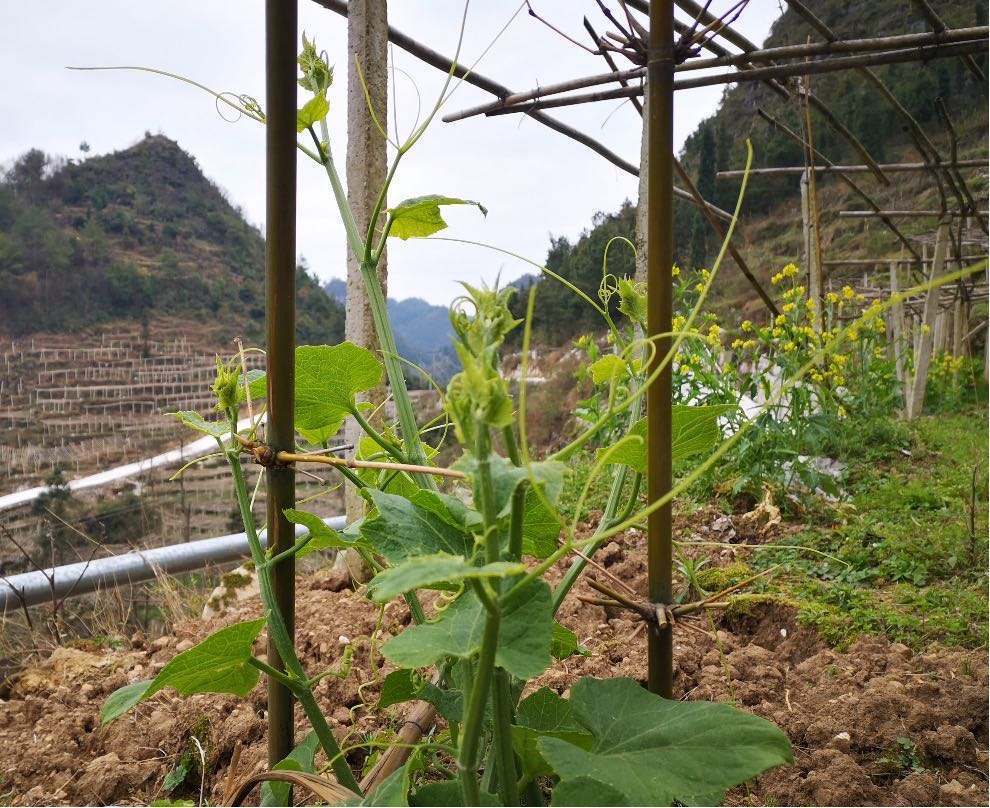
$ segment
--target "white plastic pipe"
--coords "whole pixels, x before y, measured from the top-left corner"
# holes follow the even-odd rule
[[[211,564],[221,564],[246,558],[250,554],[246,533],[228,535],[140,551],[47,569],[44,574],[37,570],[0,579],[0,613],[6,613],[23,605],[32,606],[64,598],[149,580],[155,578],[158,572],[174,574],[200,569]],[[345,526],[345,518],[340,515],[323,520],[332,528],[339,530]],[[296,535],[300,536],[306,529],[296,524]],[[266,545],[266,532],[261,531],[261,544]],[[46,574],[54,580],[54,594],[52,585]]]

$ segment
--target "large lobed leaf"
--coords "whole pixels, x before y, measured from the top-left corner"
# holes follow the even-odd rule
[[[382,380],[382,366],[373,353],[349,342],[344,342],[337,345],[309,345],[297,347],[295,355],[295,420],[300,432],[309,436],[315,433],[324,436],[335,434],[353,408],[355,395],[375,388]]]
[[[411,668],[427,667],[448,656],[467,658],[480,650],[486,615],[485,609],[473,592],[467,591],[445,609],[436,620],[409,628],[385,643],[382,649],[384,656],[397,666]],[[533,582],[502,612],[496,663],[518,679],[533,679],[549,667],[552,632],[551,600],[549,587],[541,579]]]
[[[111,722],[132,707],[168,686],[186,696],[198,693],[226,693],[244,697],[248,695],[258,682],[259,671],[249,663],[253,644],[265,624],[265,617],[256,620],[236,623],[219,630],[192,648],[177,655],[152,680],[134,683],[116,690],[106,701],[101,712],[101,722],[105,724]]]
[[[288,521],[304,526],[312,537],[304,547],[295,554],[299,558],[319,550],[331,550],[348,549],[367,546],[365,542],[329,527],[322,518],[314,514],[294,509],[284,509],[284,515]]]
[[[383,603],[405,593],[421,588],[428,588],[441,584],[454,585],[463,580],[491,577],[504,577],[525,572],[523,564],[502,561],[490,563],[479,567],[472,564],[463,557],[442,553],[412,557],[399,565],[383,570],[367,584],[367,596],[376,602]]]
[[[768,769],[792,761],[789,740],[781,730],[768,721],[725,704],[666,700],[648,692],[631,679],[600,680],[584,677],[572,689],[570,701],[574,719],[594,737],[589,750],[558,737],[541,737],[537,743],[538,751],[565,783],[581,778],[595,780],[620,795],[630,805],[671,805],[675,800],[688,805],[714,796]]]
[[[424,238],[446,228],[447,224],[440,212],[440,206],[457,205],[474,205],[486,216],[488,210],[482,205],[474,201],[437,195],[428,195],[404,200],[388,211],[393,221],[388,235],[405,240],[411,238]]]
[[[450,516],[450,511],[444,514],[439,512],[442,501],[438,499],[423,500],[423,506],[401,496],[372,489],[363,489],[364,493],[376,511],[362,522],[360,530],[362,538],[392,565],[397,565],[409,558],[440,553],[466,557],[472,554],[475,539],[470,533],[456,524],[456,519]]]

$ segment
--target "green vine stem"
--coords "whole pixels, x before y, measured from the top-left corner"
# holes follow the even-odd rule
[[[588,563],[587,558],[593,556],[605,541],[604,537],[588,546],[585,557],[576,557],[567,572],[553,591],[551,605],[552,613],[556,614],[567,595],[576,583]],[[622,501],[622,495],[628,475],[628,467],[619,465],[614,473],[605,507],[596,533],[602,533],[612,526],[620,512]],[[630,409],[629,418],[629,425],[635,424],[639,417],[642,398],[637,398]],[[633,485],[630,496],[633,506],[638,495],[638,485]],[[629,509],[622,508],[621,514]]]
[[[237,446],[225,451],[233,476],[237,502],[252,556],[258,575],[260,597],[265,611],[269,634],[286,667],[285,682],[298,700],[315,732],[339,782],[359,794],[360,787],[343,756],[326,720],[316,701],[306,675],[275,599],[270,576],[271,560],[266,557],[259,538],[250,506],[250,500]],[[236,434],[236,412],[229,418],[232,434]]]

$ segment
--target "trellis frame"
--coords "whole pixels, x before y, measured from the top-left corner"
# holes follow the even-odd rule
[[[871,65],[952,57],[972,62],[972,54],[986,51],[986,28],[951,30],[931,17],[927,3],[917,3],[934,28],[929,44],[909,49],[877,50],[829,59],[830,63],[773,64],[781,53],[767,54],[736,32],[727,21],[716,17],[692,0],[618,0],[628,23],[628,29],[600,3],[612,23],[622,30],[609,41],[600,37],[597,52],[606,57],[611,52],[643,61],[642,66],[662,88],[648,99],[658,105],[656,115],[649,118],[650,143],[669,143],[659,130],[667,131],[672,123],[674,89],[760,80],[786,100],[793,95],[780,80],[820,72],[853,69],[867,72]],[[655,336],[664,327],[666,310],[672,296],[667,256],[673,256],[673,230],[668,226],[669,204],[658,207],[655,201],[688,196],[701,203],[696,194],[676,190],[673,184],[674,159],[669,149],[651,154],[650,167],[654,195],[649,195],[648,284],[650,291],[650,333]],[[521,113],[585,145],[625,171],[636,174],[636,168],[595,139],[545,114],[539,91],[532,101],[506,107],[505,100],[514,94],[509,88],[452,62],[435,51],[390,27],[389,40],[423,61],[453,74],[499,98],[503,108],[488,114]],[[669,492],[669,411],[671,400],[669,385],[662,377],[648,390],[647,411],[651,502]],[[661,508],[649,519],[648,540],[651,597],[661,611],[669,601],[670,510]],[[681,62],[691,55],[681,51],[704,48],[737,70],[720,76],[685,80],[679,86],[673,79],[676,68],[672,63],[668,74],[656,66],[665,59],[668,47]],[[670,640],[670,623],[651,633],[650,687],[670,696],[670,657],[653,653],[655,647]],[[860,154],[869,170],[882,182],[888,182],[882,168],[822,102],[808,93],[805,100]],[[799,2],[787,3],[827,39],[825,44],[790,46],[790,55],[839,52],[838,38]],[[610,79],[620,85],[617,89],[573,99],[565,103],[588,103],[609,98],[637,98],[644,89],[629,85],[629,71],[613,70]],[[924,140],[912,126],[923,161],[951,185],[956,181]],[[922,258],[868,194],[861,193],[917,260]],[[645,46],[646,30],[632,12],[649,14],[652,31],[663,25],[664,43],[651,36]],[[886,86],[869,71],[873,83],[900,115],[906,112]],[[332,11],[347,15],[346,0],[313,0]],[[688,26],[674,18],[674,5],[694,16],[694,23]],[[741,260],[736,261],[772,309],[771,301]],[[816,151],[813,157],[838,171],[827,157]],[[740,48],[742,54],[732,54],[718,39]],[[706,202],[706,211],[725,214]],[[713,217],[706,217],[717,232],[718,224]],[[882,37],[876,43],[856,47],[880,47]],[[675,46],[673,36],[675,31],[681,35]]]

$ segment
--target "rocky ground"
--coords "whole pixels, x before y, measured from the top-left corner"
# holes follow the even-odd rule
[[[729,803],[745,805],[987,805],[987,653],[934,646],[918,652],[884,639],[862,638],[842,652],[827,647],[813,631],[800,625],[791,606],[758,598],[743,598],[735,608],[678,626],[675,637],[677,695],[682,698],[729,701],[775,722],[787,732],[794,747],[795,765],[769,773],[729,795]],[[248,598],[222,617],[180,625],[175,634],[149,641],[137,634],[117,650],[90,645],[64,647],[0,686],[0,798],[11,804],[143,804],[169,797],[218,804],[230,782],[265,766],[265,698],[260,685],[246,701],[220,696],[177,697],[163,693],[106,727],[99,725],[99,708],[108,694],[125,683],[154,675],[169,659],[221,625],[258,615],[258,600]],[[376,648],[409,620],[404,606],[393,602],[381,613],[361,595],[346,588],[339,573],[328,568],[302,578],[298,584],[297,639],[307,668],[314,672],[339,666],[346,646],[354,647],[352,668],[344,678],[328,677],[318,686],[317,695],[343,745],[359,746],[348,758],[360,770],[367,753],[359,745],[399,726],[402,707],[375,710],[380,681],[388,670]],[[645,677],[643,627],[626,613],[611,613],[571,596],[562,612],[562,622],[576,632],[591,655],[570,657],[546,673],[539,682],[563,692],[581,675]],[[598,557],[607,571],[594,573],[604,582],[612,575],[641,592],[645,590],[645,555],[641,535],[633,531],[602,550]],[[300,715],[299,736],[308,730]],[[594,594],[582,585],[574,594]]]

